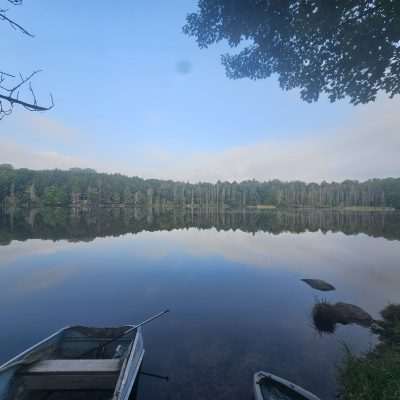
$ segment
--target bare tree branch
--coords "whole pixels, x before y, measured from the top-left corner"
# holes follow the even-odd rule
[[[17,97],[13,98],[9,96],[5,96],[0,94],[0,99],[1,99],[8,101],[11,105],[11,109],[14,104],[18,104],[22,106],[30,111],[47,111],[53,108],[54,106],[54,100],[52,94],[50,94],[50,98],[51,102],[50,106],[44,107],[33,103],[29,103],[18,99]],[[2,104],[2,101],[0,100],[0,104]],[[2,118],[1,114],[0,116],[0,120]]]
[[[9,10],[4,9],[0,9],[0,20],[8,22],[10,25],[14,30],[18,30],[24,34],[28,36],[33,38],[35,36],[32,34],[23,27],[13,20],[7,17],[5,13]]]
[[[17,104],[22,106],[29,111],[47,111],[54,107],[54,102],[53,97],[50,93],[50,105],[48,106],[39,105],[31,81],[33,77],[41,71],[39,70],[31,73],[29,76],[25,77],[21,74],[19,74],[20,81],[11,87],[6,87],[3,83],[7,77],[13,77],[13,75],[0,71],[0,89],[3,93],[0,92],[0,120],[12,113],[14,105]],[[26,86],[29,92],[32,100],[20,100],[19,95],[21,89]]]
[[[50,106],[44,106],[39,104],[31,81],[33,77],[41,71],[39,70],[33,72],[25,78],[22,74],[18,75],[20,81],[10,86],[5,84],[8,82],[16,82],[13,80],[18,79],[15,75],[0,70],[0,120],[11,114],[15,104],[19,105],[30,111],[47,111],[54,107],[54,102],[52,94],[50,94]],[[29,37],[33,37],[35,36],[18,23],[7,16],[8,9],[0,8],[0,22],[3,21],[9,24],[14,29]],[[12,5],[17,6],[22,4],[24,0],[6,0]],[[25,93],[32,99],[20,99],[20,92]]]
[[[0,76],[3,77],[3,75],[6,76],[10,77],[15,78],[15,76],[11,74],[7,73],[3,71],[0,71]]]

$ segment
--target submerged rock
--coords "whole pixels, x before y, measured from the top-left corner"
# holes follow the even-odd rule
[[[325,281],[318,279],[300,279],[314,289],[322,291],[330,291],[335,290],[335,287]]]
[[[370,327],[374,320],[366,311],[359,307],[352,304],[339,302],[335,304],[330,304],[329,302],[323,301],[315,304],[313,308],[312,314],[314,326],[319,332],[330,333],[334,332],[338,323],[343,325],[352,324],[356,324],[365,327]]]

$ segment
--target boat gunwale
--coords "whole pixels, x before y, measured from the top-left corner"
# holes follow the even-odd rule
[[[68,325],[56,331],[47,337],[41,340],[25,350],[10,359],[0,366],[0,374],[8,369],[19,365],[19,363],[23,363],[23,359],[21,360],[17,360],[27,355],[46,343],[47,342],[53,339],[67,330],[79,326],[83,325]],[[132,328],[137,325],[128,324],[120,326],[123,327]],[[84,327],[90,328],[88,325]],[[104,329],[108,329],[108,327],[104,327]],[[98,329],[103,329],[101,328],[95,328]]]
[[[268,372],[260,371],[255,373],[253,378],[254,384],[254,392],[256,400],[263,400],[264,398],[261,389],[261,381],[263,378],[267,378],[280,384],[286,387],[291,390],[298,395],[303,396],[305,400],[322,400],[312,393],[305,389],[297,385],[290,381]]]
[[[135,383],[141,366],[145,351],[143,344],[142,328],[138,326],[136,335],[130,351],[129,357],[125,358],[124,364],[121,368],[120,377],[117,381],[113,397],[113,400],[128,400],[134,384]],[[133,358],[138,346],[139,339],[141,339],[141,349],[137,350],[141,352],[138,362],[136,363],[132,378],[127,383],[130,368],[133,362]],[[125,387],[127,387],[125,396],[121,399],[120,396]]]

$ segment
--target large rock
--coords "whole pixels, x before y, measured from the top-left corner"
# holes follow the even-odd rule
[[[325,301],[314,304],[312,314],[314,326],[319,332],[332,333],[334,332],[338,323],[344,325],[351,324],[355,324],[366,327],[370,327],[373,322],[373,318],[364,310],[356,305],[339,302],[334,304]]]
[[[353,323],[364,326],[368,327],[373,323],[373,318],[366,311],[359,307],[355,305],[346,303],[339,302],[333,305],[337,318],[337,322],[343,324],[348,324]]]

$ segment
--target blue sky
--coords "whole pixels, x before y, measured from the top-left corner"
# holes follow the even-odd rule
[[[397,131],[399,126],[395,110],[399,102],[382,97],[373,105],[354,107],[346,100],[331,104],[324,98],[312,105],[301,101],[296,91],[284,92],[279,88],[276,77],[260,81],[226,79],[219,55],[228,50],[224,43],[205,50],[199,49],[193,39],[182,34],[186,14],[196,9],[196,2],[179,0],[148,2],[116,1],[107,3],[91,1],[80,2],[40,1],[25,0],[24,5],[10,8],[9,15],[35,34],[34,40],[13,31],[5,23],[0,24],[2,62],[1,70],[26,73],[36,69],[44,69],[34,84],[41,102],[47,103],[50,90],[54,95],[56,107],[48,113],[32,114],[17,112],[0,123],[0,161],[12,162],[17,166],[40,168],[90,166],[103,171],[188,180],[244,179],[248,178],[267,179],[273,178],[314,180],[352,178],[363,179],[371,175],[398,175],[400,166],[391,159],[388,166],[386,149],[399,150],[398,135],[389,134],[389,138],[383,137],[382,130]],[[313,165],[301,162],[304,143],[331,157],[330,149],[349,137],[349,130],[359,129],[371,115],[382,115],[382,110],[389,110],[390,129],[386,120],[368,135],[388,144],[372,157],[382,163],[375,169],[343,171],[331,165],[341,163],[341,150],[337,150],[337,159],[324,164],[324,157],[317,157],[321,165]],[[361,137],[357,146],[358,158],[371,157],[371,148],[363,155],[364,141]],[[189,66],[185,75],[178,70],[180,65]],[[274,169],[265,160],[274,159]],[[294,158],[300,163],[293,169]],[[322,173],[309,173],[316,168]],[[377,147],[373,140],[372,149]]]

